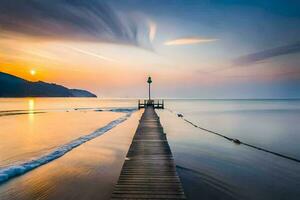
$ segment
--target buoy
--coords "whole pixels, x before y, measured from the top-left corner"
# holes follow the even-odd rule
[[[241,142],[237,139],[233,139],[233,142],[237,144],[241,144]]]

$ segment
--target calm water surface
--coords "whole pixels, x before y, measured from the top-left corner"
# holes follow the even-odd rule
[[[165,109],[160,112],[161,120],[167,134],[176,162],[178,171],[181,177],[187,196],[191,199],[233,199],[299,199],[300,193],[300,163],[288,160],[241,145],[237,145],[225,139],[193,127]],[[170,100],[166,106],[177,113],[182,113],[185,118],[200,126],[246,142],[261,147],[300,159],[300,101],[294,100],[290,101],[276,100]]]
[[[0,170],[6,168],[13,167],[25,162],[29,162],[50,154],[51,156],[47,157],[48,163],[34,169],[20,176],[8,180],[0,185],[0,199],[29,199],[109,199],[114,186],[117,181],[126,154],[139,120],[141,112],[135,112],[127,120],[96,138],[82,144],[73,149],[68,145],[73,141],[80,141],[81,137],[91,134],[96,130],[105,126],[112,121],[126,115],[125,113],[115,111],[136,106],[136,100],[111,100],[64,98],[28,98],[26,99],[0,99]],[[64,149],[65,148],[71,148],[72,150],[68,152],[58,159],[51,160],[53,155],[53,151]],[[111,109],[116,112],[110,112]]]
[[[86,135],[105,125],[111,121],[123,115],[122,113],[102,111],[112,109],[129,107],[134,105],[129,101],[124,101],[120,100],[116,104],[114,100],[106,101],[101,101],[98,99],[54,98],[56,99],[42,98],[30,98],[26,99],[0,99],[0,132],[2,140],[0,142],[0,168],[14,163],[28,160],[37,157],[81,136]]]
[[[300,164],[296,162],[285,159],[241,145],[237,145],[222,138],[191,126],[166,109],[158,111],[176,161],[177,169],[182,180],[186,195],[191,199],[299,199],[300,193]],[[111,112],[110,109],[136,107],[137,100],[131,99],[107,100],[78,98],[25,98],[23,99],[0,99],[0,169],[40,157],[70,142],[88,134],[125,115],[121,112]],[[73,149],[61,157],[0,185],[0,199],[108,199],[118,178],[125,157],[142,111],[133,113],[126,121],[96,138],[89,141]],[[300,159],[300,101],[267,100],[166,100],[166,107],[176,113],[182,113],[185,118],[200,126],[246,142],[255,145]]]

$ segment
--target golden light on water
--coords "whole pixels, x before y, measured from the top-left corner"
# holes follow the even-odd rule
[[[29,111],[33,111],[34,109],[34,99],[29,99],[28,102],[28,109]]]
[[[29,121],[32,123],[34,120],[34,110],[35,104],[34,99],[29,99],[28,102],[28,111]]]

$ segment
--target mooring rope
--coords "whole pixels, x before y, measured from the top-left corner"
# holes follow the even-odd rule
[[[182,114],[178,114],[172,110],[167,108],[165,109],[172,113],[178,116],[179,117],[183,120],[196,128],[200,129],[207,132],[211,133],[224,138],[230,141],[235,143],[236,144],[241,144],[252,148],[258,150],[272,154],[286,159],[294,161],[300,163],[300,159],[299,159],[292,157],[279,153],[263,148],[244,142],[236,138],[232,138],[222,134],[197,125],[184,117]]]

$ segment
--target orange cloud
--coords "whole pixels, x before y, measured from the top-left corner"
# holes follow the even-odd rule
[[[167,41],[163,44],[168,46],[179,45],[186,45],[193,44],[204,43],[217,41],[218,39],[213,38],[209,38],[193,37],[185,37],[181,38],[178,38],[173,40]]]

